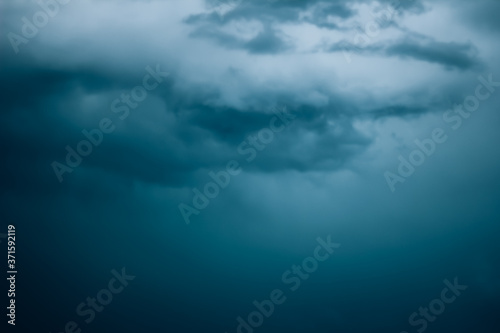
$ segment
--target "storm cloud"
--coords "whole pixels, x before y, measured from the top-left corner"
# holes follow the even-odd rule
[[[61,332],[68,321],[75,320],[83,331],[179,331],[236,332],[240,315],[243,319],[276,288],[289,289],[281,274],[312,255],[319,236],[343,245],[301,284],[255,332],[417,331],[407,317],[440,295],[444,280],[456,277],[470,287],[434,322],[428,322],[428,332],[496,332],[500,279],[498,260],[500,157],[498,152],[500,91],[498,1],[370,1],[277,0],[241,1],[168,0],[48,1],[1,1],[0,82],[2,105],[0,116],[2,195],[2,226],[15,223],[19,239],[18,257],[25,270],[19,281],[19,326]],[[107,285],[110,270],[124,267],[137,278],[88,326],[74,313],[75,306]],[[433,150],[408,178],[399,171],[417,147],[415,141],[426,142],[439,127],[448,139]],[[384,175],[387,171],[402,178],[392,191]],[[190,224],[186,224],[180,205],[191,206]],[[481,104],[473,111],[462,107],[474,97]],[[232,175],[227,169],[235,160],[242,172]],[[210,181],[219,187],[215,196],[205,191]],[[460,120],[459,131],[451,126]]]

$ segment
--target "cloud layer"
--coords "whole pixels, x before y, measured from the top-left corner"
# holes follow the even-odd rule
[[[433,330],[461,332],[478,327],[470,312],[475,311],[485,333],[497,330],[491,306],[498,300],[498,194],[500,157],[493,143],[498,142],[500,90],[491,91],[491,96],[465,118],[461,130],[453,131],[442,115],[475,94],[479,75],[500,82],[498,1],[351,1],[294,0],[252,1],[87,1],[52,4],[45,15],[41,6],[31,1],[2,1],[0,85],[3,103],[0,115],[3,220],[19,224],[27,270],[40,278],[25,284],[26,294],[40,295],[31,309],[28,297],[19,299],[30,313],[35,311],[33,327],[56,331],[74,316],[74,305],[105,286],[110,270],[126,266],[137,278],[116,302],[93,323],[96,331],[121,329],[127,331],[170,329],[188,331],[235,332],[237,316],[249,313],[253,299],[261,299],[280,286],[282,272],[309,255],[317,237],[330,234],[343,249],[331,259],[260,330],[264,332],[409,331],[408,316],[442,289],[442,279],[460,275],[470,286],[470,296],[465,296],[449,318],[440,317]],[[392,194],[383,172],[397,173],[401,155],[407,158],[415,148],[415,139],[424,140],[439,126],[450,137]],[[194,194],[212,180],[210,172],[221,172],[234,159],[243,170],[186,225],[178,204],[193,204]],[[76,151],[86,132],[98,129],[105,118],[115,126],[76,168],[68,165],[68,147]],[[264,145],[258,134],[270,127],[277,110],[285,109],[294,117]],[[143,99],[137,97],[145,82],[158,83]],[[44,299],[51,299],[51,309],[72,309],[49,317]],[[68,167],[59,182],[54,162]],[[147,67],[169,74],[156,81]],[[250,161],[244,149],[253,149],[256,157]],[[65,299],[53,295],[71,294]]]

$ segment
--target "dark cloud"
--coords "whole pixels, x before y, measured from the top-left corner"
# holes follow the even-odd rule
[[[475,56],[476,51],[473,45],[469,44],[449,43],[431,41],[420,43],[414,41],[406,40],[389,46],[385,49],[385,53],[390,56],[407,57],[432,63],[436,63],[451,69],[456,68],[464,70],[473,68],[478,66],[479,63]]]
[[[402,117],[410,115],[419,115],[423,113],[428,111],[428,109],[424,107],[414,106],[393,105],[395,106],[387,106],[379,109],[371,110],[370,113],[373,116],[377,118],[388,117]]]
[[[356,38],[351,41],[345,40],[325,47],[328,52],[342,52],[346,54],[353,54],[398,57],[404,59],[412,59],[441,65],[448,69],[458,69],[462,70],[477,69],[481,68],[481,62],[478,58],[476,47],[470,43],[442,42],[435,41],[427,38],[419,39],[410,37],[389,42],[368,44],[369,37],[365,37]]]
[[[284,52],[291,49],[292,45],[283,34],[268,26],[265,27],[264,31],[259,32],[257,35],[249,40],[244,40],[227,33],[203,25],[191,34],[192,37],[210,38],[216,41],[221,45],[230,48],[237,49],[241,48],[246,50],[250,53],[261,54],[271,54]]]
[[[177,186],[187,183],[195,184],[198,171],[223,168],[229,159],[242,158],[237,152],[238,145],[249,136],[270,125],[272,96],[264,90],[251,91],[262,100],[258,106],[250,105],[241,109],[210,105],[209,100],[220,97],[220,92],[207,85],[191,85],[187,91],[174,78],[157,91],[153,91],[146,101],[125,120],[121,121],[110,109],[111,102],[123,92],[128,91],[141,80],[140,76],[103,72],[92,66],[78,69],[67,69],[47,70],[44,65],[36,66],[30,65],[16,72],[15,81],[0,80],[1,88],[9,93],[6,102],[9,107],[3,114],[3,136],[12,143],[4,150],[11,162],[4,165],[7,174],[12,174],[9,184],[11,188],[24,188],[26,174],[36,177],[36,168],[44,170],[43,182],[50,187],[58,187],[47,178],[56,178],[50,165],[53,161],[64,162],[67,153],[65,145],[75,148],[78,142],[83,139],[82,129],[90,130],[97,127],[103,117],[110,117],[118,128],[116,132],[106,135],[102,145],[94,148],[94,152],[82,162],[80,168],[100,170],[149,183]],[[296,169],[302,171],[339,167],[353,154],[369,142],[356,132],[346,118],[342,123],[342,134],[332,135],[326,126],[327,119],[337,119],[342,113],[335,104],[319,109],[295,101],[293,95],[282,95],[279,99],[286,101],[298,116],[292,127],[278,138],[249,169],[273,172]],[[166,122],[169,114],[173,116],[173,122],[164,124],[159,132],[152,134],[148,122]],[[93,94],[103,95],[93,111],[83,101]],[[304,135],[312,135],[315,139],[309,142],[304,142],[298,138]],[[28,169],[23,172],[15,172],[14,165],[21,165]],[[16,123],[22,124],[22,131],[10,131]],[[151,104],[151,98],[158,98],[162,103]],[[20,98],[30,92],[32,99]],[[36,178],[28,183],[32,188]],[[65,173],[65,178],[73,175]],[[81,172],[77,167],[75,173]]]

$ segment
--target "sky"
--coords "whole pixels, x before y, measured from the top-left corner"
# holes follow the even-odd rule
[[[2,102],[0,117],[1,173],[0,246],[7,253],[8,225],[15,226],[17,268],[15,326],[3,315],[9,331],[35,329],[46,332],[278,332],[406,332],[498,332],[500,327],[499,167],[500,85],[500,1],[494,0],[378,0],[329,1],[315,0],[44,0],[38,1],[0,0],[0,83]],[[12,296],[2,296],[4,310]]]

